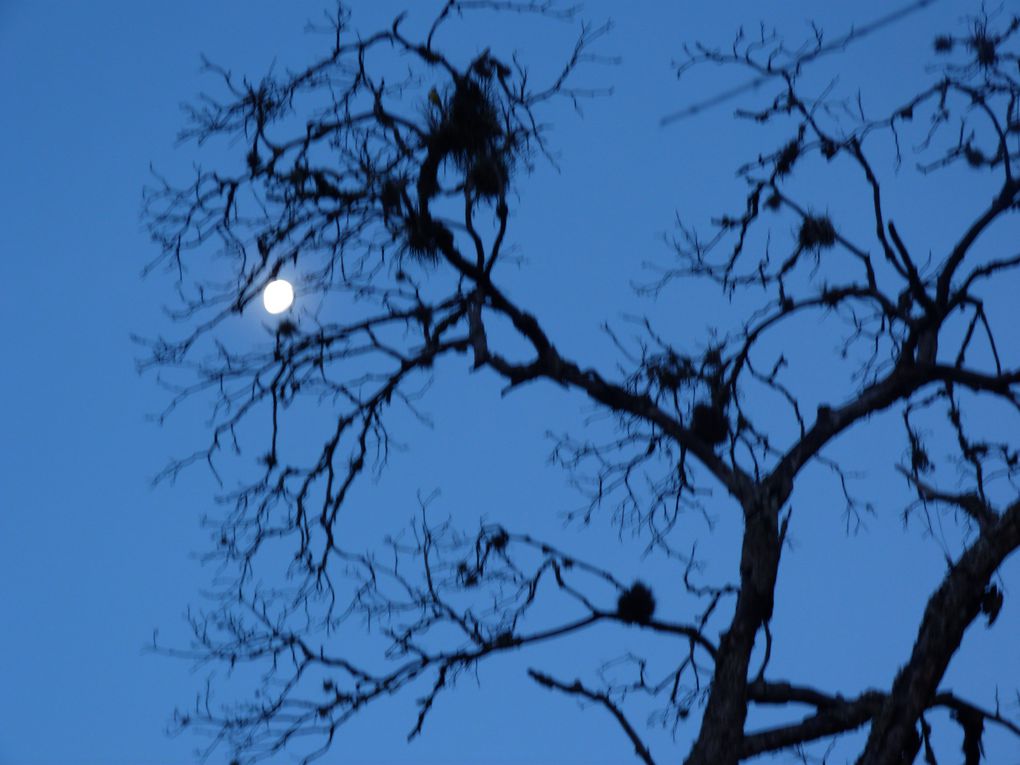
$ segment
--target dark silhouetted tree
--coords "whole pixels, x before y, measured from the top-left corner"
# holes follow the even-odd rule
[[[242,764],[309,743],[308,760],[329,750],[345,722],[372,702],[415,684],[420,699],[412,736],[422,731],[436,698],[489,657],[550,641],[570,641],[601,623],[662,639],[670,671],[656,680],[631,653],[631,678],[562,679],[554,670],[528,669],[536,684],[585,702],[613,717],[645,763],[654,759],[627,707],[636,698],[652,698],[669,726],[691,725],[693,746],[668,758],[694,765],[726,765],[865,728],[859,764],[937,761],[930,738],[932,709],[957,723],[967,764],[980,762],[985,730],[1020,730],[997,706],[941,688],[950,660],[979,614],[990,627],[1011,594],[996,572],[1020,543],[1017,445],[984,437],[981,419],[993,410],[1015,422],[1020,396],[1019,349],[1000,345],[986,287],[1016,274],[1020,255],[980,246],[985,233],[1020,210],[1020,19],[981,13],[905,62],[931,83],[879,115],[803,82],[805,71],[905,12],[828,41],[821,35],[792,49],[765,31],[722,48],[694,45],[677,67],[685,80],[706,67],[734,67],[752,78],[747,88],[721,92],[663,121],[689,117],[714,104],[738,103],[736,116],[766,131],[738,170],[747,194],[704,235],[681,222],[671,262],[644,291],[659,297],[681,280],[698,280],[730,298],[735,330],[708,336],[688,323],[672,341],[649,320],[632,341],[614,334],[618,374],[564,352],[544,321],[500,284],[513,201],[527,195],[529,170],[550,153],[541,113],[552,99],[599,96],[573,84],[607,27],[584,26],[560,74],[541,84],[493,39],[464,59],[438,45],[439,34],[468,11],[533,15],[536,25],[577,14],[546,2],[448,0],[419,34],[402,17],[375,34],[355,36],[343,8],[335,16],[325,54],[303,70],[247,82],[217,67],[221,89],[190,107],[186,140],[229,139],[237,161],[228,167],[201,170],[183,187],[161,179],[146,194],[146,218],[178,287],[183,338],[151,342],[147,365],[177,383],[171,409],[184,399],[204,398],[214,405],[209,447],[168,467],[166,477],[199,460],[215,467],[223,451],[257,455],[255,478],[223,496],[225,511],[214,520],[220,601],[192,619],[193,646],[156,648],[201,662],[264,671],[253,697],[223,706],[204,698],[176,722],[205,732]],[[526,384],[546,384],[581,396],[613,424],[610,440],[559,438],[553,460],[594,477],[590,509],[617,502],[638,543],[679,563],[674,583],[697,606],[678,612],[659,586],[614,573],[612,560],[586,560],[520,529],[485,523],[473,534],[422,519],[384,555],[365,553],[369,540],[340,540],[334,532],[356,482],[386,463],[393,409],[416,411],[422,384],[446,356],[499,377],[508,394]],[[959,525],[965,542],[927,602],[910,652],[885,686],[856,695],[769,673],[773,608],[794,489],[810,464],[834,471],[846,488],[847,471],[822,451],[873,416],[903,423],[905,456],[898,468],[916,499],[906,513]],[[977,174],[988,187],[982,209],[951,241],[929,242],[898,229],[879,163],[900,163],[908,150],[923,181],[938,185],[947,172]],[[732,583],[702,584],[695,553],[671,534],[679,515],[698,509],[708,488],[742,518],[739,566]],[[775,341],[803,320],[834,316],[848,327],[835,355],[850,368],[846,389],[823,392],[790,374]],[[264,342],[230,332],[231,321],[253,309],[268,282],[291,273],[301,299],[324,307],[277,322]],[[860,181],[864,227],[826,211],[826,174],[835,167]],[[362,615],[385,650],[383,663],[359,663],[335,636],[342,620]],[[314,454],[288,446],[288,423],[304,404],[330,431]],[[574,605],[539,626],[528,617],[551,591]],[[790,712],[781,725],[748,731],[749,709],[765,706]],[[355,298],[338,320],[328,307],[339,291]],[[677,203],[694,190],[678,183]]]

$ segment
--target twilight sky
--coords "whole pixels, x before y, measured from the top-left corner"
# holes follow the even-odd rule
[[[176,145],[183,103],[219,83],[199,71],[200,55],[255,79],[270,66],[299,66],[329,44],[302,29],[331,5],[323,0],[176,0],[0,0],[0,57],[5,99],[0,135],[5,167],[0,179],[0,255],[3,259],[0,508],[0,765],[154,765],[193,762],[201,739],[163,735],[173,707],[191,703],[211,670],[144,651],[157,627],[163,641],[187,644],[182,615],[212,575],[195,558],[210,542],[200,522],[217,487],[206,470],[194,467],[171,486],[150,483],[168,459],[204,446],[206,409],[187,405],[161,428],[147,418],[167,401],[152,375],[139,376],[134,365],[143,352],[129,336],[179,333],[160,308],[174,299],[173,280],[162,272],[141,279],[142,267],[158,253],[140,222],[141,191],[154,168],[181,182],[195,162],[237,164],[241,147]],[[832,4],[770,0],[639,2],[586,1],[584,18],[615,23],[597,52],[621,57],[620,65],[583,68],[579,83],[614,88],[613,95],[586,102],[580,117],[562,100],[545,113],[561,170],[540,161],[533,176],[520,181],[510,237],[522,264],[501,274],[508,290],[539,316],[567,354],[611,372],[615,357],[600,323],[626,328],[626,315],[647,315],[692,349],[704,342],[706,326],[724,326],[729,306],[699,285],[678,285],[655,300],[636,296],[630,284],[650,278],[646,263],[667,264],[675,215],[699,224],[741,201],[736,166],[775,146],[776,136],[734,121],[732,102],[663,128],[660,117],[743,79],[705,68],[678,81],[671,66],[686,41],[728,44],[738,26],[774,25],[792,41],[807,36],[809,18],[835,36],[888,10],[880,0]],[[855,487],[876,509],[848,533],[839,486],[823,468],[809,473],[795,495],[792,538],[780,575],[772,672],[847,694],[888,683],[907,655],[925,600],[945,569],[942,548],[918,523],[901,522],[908,494],[890,464],[903,456],[902,430],[895,415],[875,419],[828,451],[865,475]],[[548,464],[549,432],[580,431],[590,410],[579,399],[539,385],[501,399],[495,378],[467,374],[467,362],[440,366],[424,404],[435,424],[398,423],[408,450],[396,454],[380,479],[364,481],[345,529],[351,547],[370,548],[404,528],[417,511],[416,496],[440,490],[434,512],[472,528],[480,517],[547,536],[620,572],[668,585],[676,566],[641,557],[642,541],[618,536],[607,512],[588,529],[564,528],[561,514],[584,504],[566,473]],[[439,700],[422,737],[408,745],[416,688],[369,709],[348,727],[324,763],[612,763],[632,761],[632,748],[604,712],[536,687],[523,672],[530,665],[582,676],[641,641],[633,632],[605,630],[577,643],[494,661]],[[932,38],[980,6],[963,0],[943,0],[823,63],[807,81],[861,91],[876,110],[909,96],[926,82]],[[1018,581],[1020,565],[1014,558],[1002,570],[1007,602],[993,630],[974,623],[945,683],[990,708],[997,683],[1005,702],[1020,684],[1020,608],[1008,583]],[[982,199],[972,178],[949,175],[920,186],[908,169],[888,176],[897,222],[936,255]],[[569,53],[578,25],[484,15],[452,28],[444,44],[457,51],[517,50],[539,77]],[[737,509],[719,502],[714,533],[693,518],[689,530],[715,584],[735,577]],[[411,26],[427,18],[438,3],[352,0],[355,26],[368,34],[411,5]],[[858,220],[865,202],[859,185],[824,186],[816,205]],[[846,387],[837,370],[807,355],[799,370],[820,402]],[[836,344],[833,326],[820,323],[782,340],[829,358]],[[648,734],[661,762],[680,760],[694,728]],[[1020,764],[1015,742],[993,729],[984,740],[989,763]],[[957,728],[936,716],[946,762],[958,758]],[[1012,284],[989,296],[1008,323]],[[264,342],[264,316],[249,315],[252,342]],[[989,238],[988,246],[1017,240],[1015,224]],[[959,550],[959,534],[950,526],[943,537],[950,551]],[[852,757],[853,746],[835,751],[832,763]],[[226,762],[228,752],[217,750],[209,762]],[[1016,434],[1016,422],[993,425]]]

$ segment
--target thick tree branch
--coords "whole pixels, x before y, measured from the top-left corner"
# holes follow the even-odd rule
[[[922,712],[930,705],[951,658],[959,647],[966,629],[980,612],[983,596],[992,576],[1008,556],[1020,546],[1020,500],[1005,510],[994,525],[985,527],[950,569],[940,586],[928,601],[910,659],[899,671],[880,713],[874,720],[865,749],[857,761],[858,765],[882,765],[893,762],[914,744],[917,722]]]

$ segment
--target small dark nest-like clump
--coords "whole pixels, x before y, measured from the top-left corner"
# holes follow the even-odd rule
[[[776,161],[776,172],[777,176],[782,177],[789,174],[800,155],[801,149],[800,144],[798,140],[794,140],[785,145],[780,152]]]
[[[980,28],[968,39],[968,45],[974,53],[978,64],[985,69],[992,68],[998,62],[998,56],[996,40],[991,37],[984,28]]]
[[[926,450],[919,434],[912,429],[908,429],[908,434],[910,446],[911,468],[914,475],[929,473],[934,466],[930,457]]]
[[[994,585],[990,585],[985,591],[981,603],[981,611],[986,615],[988,626],[991,626],[997,618],[1004,602],[1003,592]]]
[[[705,403],[699,403],[694,406],[692,413],[691,429],[700,439],[713,446],[723,443],[727,438],[729,431],[729,421],[721,407]]]
[[[283,319],[277,326],[276,331],[279,336],[284,337],[294,336],[298,331],[297,325],[289,319]]]
[[[449,240],[450,234],[442,225],[434,221],[431,217],[414,214],[408,214],[403,221],[404,249],[409,256],[415,260],[432,264],[438,262],[440,252],[445,240]]]
[[[654,597],[650,589],[643,583],[638,581],[620,595],[617,604],[617,614],[621,620],[630,623],[646,624],[650,621],[655,610],[656,604]]]
[[[509,171],[505,158],[499,154],[489,153],[478,156],[472,163],[467,173],[467,181],[470,187],[480,198],[496,198],[505,194],[509,179]]]
[[[509,535],[505,529],[500,528],[488,538],[488,547],[498,552],[504,551],[509,541]]]
[[[836,232],[829,216],[813,216],[809,215],[804,218],[799,231],[798,240],[801,249],[822,249],[832,247],[836,239]]]
[[[499,113],[487,88],[473,79],[466,78],[459,81],[445,104],[432,113],[430,131],[437,146],[444,156],[450,156],[463,170],[468,170],[476,158],[491,153],[503,135]]]
[[[954,41],[952,37],[945,35],[938,35],[934,41],[934,49],[936,53],[948,53],[952,51],[954,45]]]
[[[646,372],[649,382],[654,383],[661,389],[675,391],[688,384],[696,378],[696,371],[693,362],[689,358],[675,355],[671,352],[650,360]]]
[[[385,216],[399,215],[401,210],[403,185],[401,181],[390,178],[386,178],[381,185],[378,197]]]
[[[828,139],[821,140],[820,151],[825,158],[825,159],[830,161],[835,157],[839,150],[839,145],[836,143]],[[905,119],[909,119],[912,115],[908,116],[907,110],[904,110],[898,115]]]
[[[915,474],[928,473],[932,470],[932,464],[929,454],[919,442],[911,445],[911,466],[912,470]]]
[[[979,168],[989,163],[987,159],[983,153],[972,145],[968,143],[963,148],[963,155],[968,165],[973,168]]]

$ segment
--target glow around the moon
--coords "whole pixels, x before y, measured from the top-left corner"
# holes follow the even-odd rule
[[[287,281],[282,279],[278,279],[271,282],[265,287],[263,295],[263,300],[265,308],[270,314],[279,314],[285,311],[292,305],[294,298],[294,293],[292,285]]]

